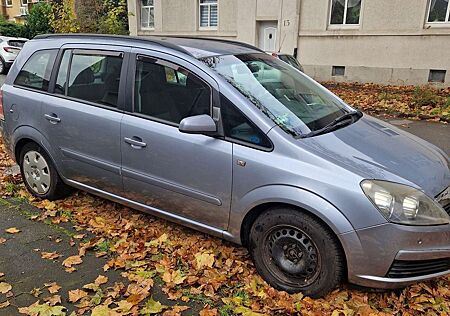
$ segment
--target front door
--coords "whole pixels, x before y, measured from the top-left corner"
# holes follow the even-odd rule
[[[122,122],[122,170],[125,195],[130,199],[177,216],[218,229],[227,229],[230,207],[232,176],[232,144],[223,140],[204,135],[192,135],[179,132],[178,127],[181,120],[186,117],[203,114],[211,115],[213,94],[218,92],[216,82],[209,77],[205,80],[199,79],[201,71],[181,60],[175,58],[167,60],[167,56],[155,53],[148,57],[143,50],[141,55],[137,51],[135,68],[131,70],[129,91],[134,91],[133,111],[125,115]]]
[[[266,22],[260,22],[259,25],[259,47],[263,50],[267,52],[274,52],[278,51],[277,46],[276,48],[277,40],[277,22],[273,21],[268,21]]]
[[[43,95],[42,119],[46,137],[57,151],[61,174],[68,179],[89,186],[115,193],[121,193],[123,188],[120,172],[121,157],[120,148],[120,125],[123,114],[119,107],[119,91],[122,69],[127,69],[124,60],[124,51],[97,45],[91,49],[79,49],[67,47],[61,51],[59,70],[54,80],[56,81],[53,93],[48,95]]]

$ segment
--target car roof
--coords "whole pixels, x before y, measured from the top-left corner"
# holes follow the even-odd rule
[[[154,44],[173,49],[198,59],[208,57],[224,55],[232,55],[250,53],[260,53],[264,51],[251,45],[239,42],[219,39],[209,38],[182,37],[170,36],[153,36],[139,37],[114,35],[92,34],[49,34],[45,35],[39,35],[34,38],[37,39],[57,39],[72,38],[95,39],[100,39],[113,42],[123,42],[145,43]]]

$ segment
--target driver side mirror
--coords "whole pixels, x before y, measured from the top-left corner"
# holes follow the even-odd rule
[[[179,131],[183,133],[194,134],[209,134],[217,132],[217,126],[214,120],[208,115],[204,114],[205,115],[198,115],[185,118],[180,123],[179,127]]]

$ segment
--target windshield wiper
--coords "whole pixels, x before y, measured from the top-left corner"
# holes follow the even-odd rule
[[[362,111],[357,110],[357,111],[347,113],[337,118],[328,124],[324,127],[318,130],[307,133],[309,134],[299,136],[299,138],[307,138],[331,132],[343,127],[350,125],[359,120],[363,115]]]

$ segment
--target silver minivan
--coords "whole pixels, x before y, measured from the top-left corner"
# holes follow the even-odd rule
[[[247,247],[260,274],[274,287],[291,293],[300,291],[312,297],[323,296],[344,281],[373,288],[395,288],[450,273],[450,182],[449,157],[433,145],[352,108],[326,89],[290,65],[250,45],[213,39],[155,37],[143,38],[85,35],[45,35],[28,42],[16,60],[2,88],[1,122],[6,146],[20,166],[26,187],[35,197],[52,200],[63,197],[74,187],[228,240]]]

